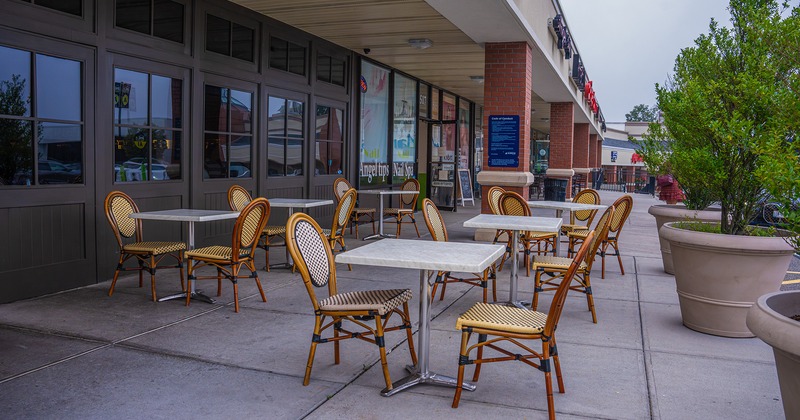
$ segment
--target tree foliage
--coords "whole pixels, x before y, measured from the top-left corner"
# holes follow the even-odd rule
[[[712,18],[708,33],[696,38],[694,46],[683,50],[676,59],[673,75],[664,86],[656,85],[656,93],[666,129],[664,136],[670,138],[668,162],[672,173],[685,186],[696,186],[718,197],[722,208],[722,233],[743,234],[747,225],[754,216],[766,188],[772,191],[797,183],[797,147],[793,140],[798,128],[798,70],[797,53],[800,49],[800,16],[797,9],[775,0],[732,0],[729,5],[732,27],[722,27]],[[782,181],[769,181],[771,171],[780,171]],[[793,164],[785,165],[776,161],[776,156]]]
[[[9,185],[19,182],[18,177],[22,175],[29,177],[33,159],[32,134],[32,125],[28,121],[5,118],[0,118],[0,183]],[[12,75],[10,80],[0,81],[0,115],[24,116],[27,111],[27,106],[29,99],[24,96],[25,88],[25,80],[19,75]]]
[[[658,120],[659,110],[657,106],[649,106],[644,104],[640,104],[634,106],[631,112],[625,114],[626,122],[654,122]]]

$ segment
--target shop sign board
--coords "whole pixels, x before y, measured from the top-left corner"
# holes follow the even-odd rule
[[[518,115],[491,115],[488,119],[488,167],[494,167],[515,168],[519,166],[520,119]]]

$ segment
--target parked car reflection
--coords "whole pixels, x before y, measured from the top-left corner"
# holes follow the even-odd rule
[[[115,164],[115,179],[120,182],[131,181],[141,181],[148,177],[148,169],[150,169],[150,180],[166,180],[170,179],[167,173],[168,163],[153,159],[152,168],[150,168],[144,157],[136,157],[130,159],[122,164]]]

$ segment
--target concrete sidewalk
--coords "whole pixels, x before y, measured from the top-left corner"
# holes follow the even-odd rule
[[[547,418],[543,373],[519,363],[489,364],[483,368],[476,392],[463,392],[459,409],[451,409],[453,389],[423,385],[385,399],[378,394],[384,385],[376,347],[356,339],[341,344],[341,364],[333,365],[333,345],[319,344],[309,387],[301,386],[314,322],[310,302],[299,275],[280,269],[259,273],[269,302],[262,302],[252,281],[240,281],[241,313],[234,314],[232,286],[226,282],[216,304],[194,302],[187,309],[181,301],[151,303],[148,287],[139,289],[136,276],[121,277],[113,297],[106,296],[109,282],[30,300],[0,305],[0,403],[4,419],[259,418]],[[648,195],[634,194],[634,208],[620,239],[626,275],[622,275],[614,257],[607,258],[606,279],[600,279],[600,263],[594,265],[593,286],[599,324],[593,324],[583,295],[569,295],[559,326],[558,337],[566,393],[554,395],[558,418],[655,419],[782,419],[783,412],[771,348],[759,339],[731,339],[702,334],[682,327],[673,277],[663,272],[654,220],[646,210],[658,201]],[[454,329],[457,316],[482,298],[479,288],[451,283],[444,300],[432,303],[431,369],[447,375],[456,375],[460,333]],[[358,266],[338,266],[339,290],[408,287],[415,293],[410,305],[413,322],[417,322],[419,271]],[[401,378],[410,359],[403,333],[387,333],[388,362],[393,381]],[[451,241],[471,241],[472,229],[462,228],[462,222],[478,213],[480,205],[443,213]],[[180,286],[177,270],[162,270],[158,278],[158,295],[174,293]],[[498,275],[498,299],[508,296],[508,267]],[[520,272],[520,297],[530,299],[533,281]],[[602,203],[610,203],[622,193],[601,191]],[[422,240],[430,240],[421,214],[417,213]],[[347,237],[348,247],[362,246],[363,242]],[[205,282],[201,287],[213,293],[215,282]],[[545,294],[540,301],[546,311],[551,296]],[[552,216],[552,211],[535,210],[535,215]],[[281,262],[282,247],[271,258]],[[404,239],[414,235],[404,225]]]

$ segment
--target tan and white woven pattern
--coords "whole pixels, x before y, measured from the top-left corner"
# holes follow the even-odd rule
[[[252,200],[252,198],[248,191],[241,187],[237,185],[232,186],[229,192],[229,203],[233,211],[242,211]]]
[[[572,262],[572,258],[548,256],[544,255],[534,256],[532,269],[542,268],[547,269],[547,268],[559,270],[567,270]],[[579,270],[586,270],[587,266],[587,263],[584,259],[579,267]]]
[[[249,212],[242,224],[242,232],[240,244],[241,247],[248,248],[252,247],[261,235],[260,230],[258,232],[260,220],[263,214],[263,209],[259,207]]]
[[[298,251],[302,257],[302,261],[307,267],[313,285],[317,287],[322,287],[327,285],[330,279],[331,273],[330,262],[327,255],[323,239],[312,224],[307,221],[302,220],[297,223],[295,227],[295,236]]]
[[[139,253],[150,253],[156,255],[179,251],[186,249],[186,244],[182,242],[166,242],[152,241],[150,242],[138,242],[124,245],[122,249],[126,252]]]
[[[491,329],[500,331],[527,334],[537,334],[543,332],[548,317],[545,313],[501,305],[478,302],[458,318],[456,324],[456,329],[459,330],[469,327]]]
[[[128,238],[133,237],[136,232],[136,221],[128,216],[135,212],[134,204],[127,199],[121,196],[115,196],[111,202],[111,209],[117,228],[122,236]]]
[[[429,200],[423,201],[423,209],[424,215],[432,236],[435,241],[440,241],[447,242],[447,235],[441,215],[434,203]]]
[[[186,258],[201,259],[209,259],[229,261],[232,257],[232,248],[228,246],[209,246],[207,247],[199,248],[185,252]],[[249,253],[249,249],[240,249],[240,257],[246,257]]]
[[[411,290],[407,289],[391,289],[387,290],[375,290],[348,292],[331,296],[319,302],[320,309],[324,311],[369,311],[376,312],[380,315],[385,315],[404,303],[410,300],[412,296]]]

